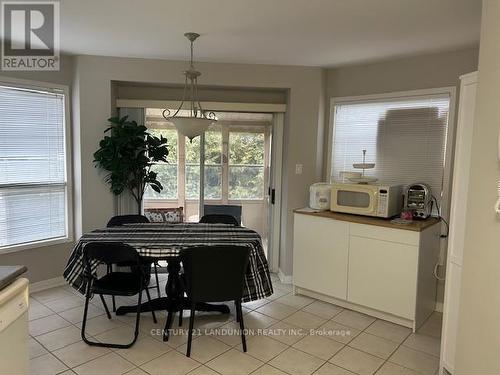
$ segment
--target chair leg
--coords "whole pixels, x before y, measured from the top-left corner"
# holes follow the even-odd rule
[[[148,288],[146,286],[145,291],[147,296],[148,302],[150,306],[153,319],[153,320],[156,325],[157,321],[153,307],[151,303],[151,298],[150,293]]]
[[[163,333],[163,341],[168,341],[169,337],[169,332],[172,324],[173,318],[174,313],[173,312],[169,310],[167,316],[167,318],[165,326]]]
[[[136,320],[136,324],[134,334],[134,338],[130,346],[134,344],[137,339],[139,333],[139,329],[141,310],[142,296],[142,292],[143,291],[139,292],[137,309]],[[142,284],[141,282],[141,286],[142,288]],[[149,293],[148,296],[149,298]]]
[[[95,346],[102,347],[123,349],[130,348],[136,341],[138,337],[139,330],[140,314],[141,310],[140,309],[142,297],[142,293],[139,294],[138,306],[137,311],[136,322],[133,340],[127,344],[120,344],[106,343],[90,341],[85,335],[85,331],[87,318],[88,308],[88,302],[90,298],[90,286],[86,295],[86,300],[84,310],[84,315],[82,325],[81,334],[82,340],[86,343],[91,346]],[[102,295],[100,295],[102,301],[108,314],[109,312],[106,305]]]
[[[236,322],[239,323],[240,321],[239,309],[238,308],[237,301],[234,302],[235,307],[236,317]]]
[[[106,303],[104,298],[102,294],[99,295],[102,303],[105,309],[108,319],[111,319],[112,318]],[[113,297],[114,299],[114,296]]]
[[[179,316],[179,327],[182,327],[183,321],[183,311],[182,304],[180,305]],[[180,292],[181,298],[183,298],[185,297],[185,293],[184,289],[183,284],[184,283],[180,282]]]
[[[161,297],[161,293],[160,288],[158,275],[157,266],[157,262],[154,262],[153,265],[154,265],[154,269],[156,284],[157,291],[158,297]]]
[[[245,330],[244,326],[242,310],[241,301],[236,301],[237,309],[239,317],[239,321],[241,333],[241,338],[242,342],[243,352],[247,352],[246,340],[244,330]]]
[[[116,306],[115,297],[113,294],[112,299],[112,310],[115,314],[116,310]],[[107,272],[108,274],[112,272],[112,266],[113,265],[109,264],[107,266]],[[109,319],[111,319],[110,317]]]
[[[186,356],[189,358],[191,353],[192,337],[194,325],[195,313],[195,306],[194,302],[193,302],[190,313],[189,329],[188,334],[188,339]]]
[[[88,344],[89,344],[89,342],[86,337],[85,334],[86,324],[87,322],[88,308],[90,297],[90,281],[87,287],[85,298],[85,301],[83,318],[81,330],[81,334],[82,340]],[[100,294],[101,299],[104,298]]]

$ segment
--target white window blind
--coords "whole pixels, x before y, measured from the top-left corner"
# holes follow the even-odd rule
[[[334,106],[334,125],[331,162],[331,181],[339,181],[340,171],[354,171],[352,164],[362,162],[362,150],[366,150],[367,161],[376,163],[375,169],[365,171],[365,175],[378,178],[380,183],[408,185],[412,183],[421,182],[430,185],[433,195],[439,199],[442,192],[450,99],[448,94],[415,97],[345,102],[340,102]]]
[[[60,91],[48,90],[47,91],[0,85],[0,250],[4,247],[51,239],[68,237],[67,210],[67,188],[66,169],[64,93]]]

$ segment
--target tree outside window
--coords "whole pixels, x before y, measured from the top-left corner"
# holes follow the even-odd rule
[[[263,199],[264,193],[264,140],[265,138],[263,133],[238,132],[231,132],[229,135],[229,199],[233,200],[252,199]]]
[[[219,200],[222,199],[222,134],[218,131],[209,131],[205,133],[205,173],[204,177],[205,181],[204,194],[205,199]],[[195,137],[191,143],[186,137],[186,199],[199,199],[200,181],[200,137]]]
[[[177,130],[165,128],[159,129],[154,128],[149,130],[151,134],[159,137],[160,135],[167,139],[167,143],[169,151],[169,154],[167,158],[167,163],[159,163],[152,166],[152,170],[159,174],[157,178],[163,186],[163,190],[159,193],[155,192],[149,186],[146,191],[144,198],[147,199],[178,199],[178,143]]]
[[[219,129],[205,132],[205,200],[222,200],[222,190],[223,183],[227,185],[228,200],[260,200],[264,198],[264,170],[265,134],[260,132],[238,131],[229,130],[228,165],[228,181],[223,181],[222,133]],[[179,175],[178,176],[179,159],[178,131],[173,127],[153,128],[149,129],[152,135],[162,136],[168,140],[169,153],[167,163],[160,163],[152,167],[158,174],[158,179],[162,184],[164,188],[160,194],[148,188],[145,195],[145,199],[157,199],[174,200],[178,199]],[[191,200],[199,200],[200,178],[200,137],[195,137],[192,142],[185,138],[185,163],[179,165],[185,168],[185,198]],[[156,125],[152,123],[148,125]]]

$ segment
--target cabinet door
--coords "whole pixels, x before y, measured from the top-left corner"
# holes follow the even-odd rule
[[[295,214],[294,229],[294,255],[293,276],[295,285],[301,287],[330,296],[345,300],[347,293],[347,270],[349,225],[345,222],[302,214]]]
[[[349,261],[348,300],[351,302],[413,320],[415,315],[417,268],[417,256],[418,250],[417,246],[362,237],[350,236]]]

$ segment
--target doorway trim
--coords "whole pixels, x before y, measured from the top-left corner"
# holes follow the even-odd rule
[[[202,101],[201,104],[204,110],[228,112],[253,112],[276,113],[282,113],[286,112],[287,104],[267,103],[246,103],[216,102]],[[150,100],[128,99],[117,99],[116,100],[116,108],[177,108],[181,103],[180,101],[166,100]]]
[[[279,261],[281,242],[281,214],[282,192],[283,155],[284,127],[284,114],[280,112],[273,114],[271,155],[271,167],[269,184],[271,191],[275,188],[275,200],[274,204],[269,204],[269,222],[268,261],[271,272],[278,272],[279,268]]]

